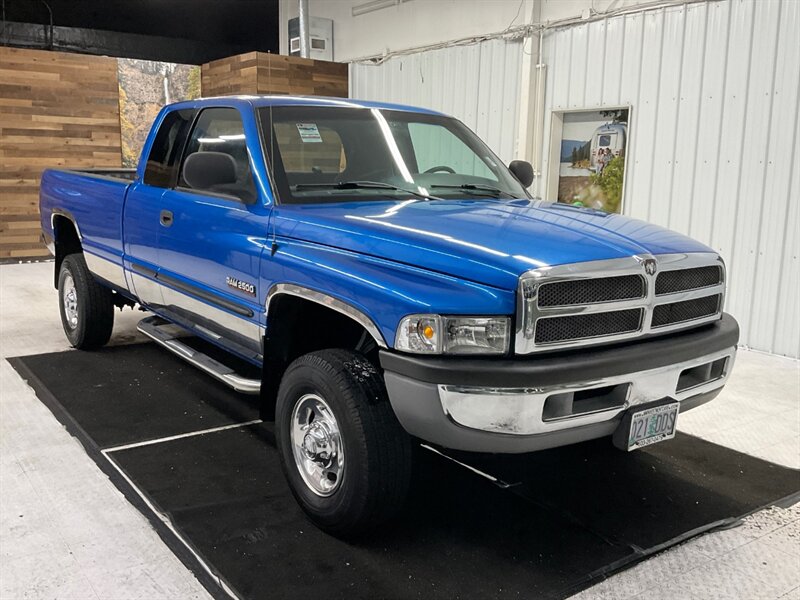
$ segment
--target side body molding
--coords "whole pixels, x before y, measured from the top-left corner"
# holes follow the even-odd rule
[[[266,316],[269,316],[270,303],[275,296],[283,294],[295,296],[325,306],[349,317],[362,325],[373,338],[380,348],[388,348],[387,344],[381,332],[372,319],[361,311],[338,299],[318,291],[294,284],[280,283],[273,285],[269,290],[266,301]]]

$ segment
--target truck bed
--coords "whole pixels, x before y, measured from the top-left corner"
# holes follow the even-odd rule
[[[89,169],[48,169],[52,171],[59,171],[69,173],[73,173],[108,179],[121,180],[129,183],[135,179],[136,172],[136,168],[91,168]]]
[[[127,288],[122,271],[123,246],[122,241],[122,216],[125,198],[129,187],[135,179],[136,169],[108,168],[91,168],[87,169],[46,169],[43,173],[40,190],[40,202],[41,224],[45,240],[55,238],[54,228],[58,222],[71,221],[81,241],[82,249],[92,271],[123,290]]]

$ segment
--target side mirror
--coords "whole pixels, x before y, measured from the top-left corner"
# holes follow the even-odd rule
[[[236,165],[234,158],[227,153],[208,151],[200,151],[191,154],[185,159],[182,172],[183,178],[190,187],[199,190],[210,190],[213,186],[235,184],[237,180]]]
[[[519,160],[514,160],[509,165],[509,169],[518,181],[526,188],[532,184],[534,177],[534,173],[532,165],[528,162]]]

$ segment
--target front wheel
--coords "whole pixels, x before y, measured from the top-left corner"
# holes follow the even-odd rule
[[[71,345],[79,349],[90,349],[99,347],[107,343],[112,333],[114,316],[114,306],[112,292],[106,287],[98,283],[93,277],[87,266],[83,255],[78,253],[66,256],[62,262],[59,274],[58,285],[60,311],[63,328]]]
[[[392,517],[401,509],[409,488],[412,462],[412,445],[410,437],[401,427],[390,406],[382,377],[370,362],[357,353],[338,349],[313,352],[294,361],[285,373],[278,393],[275,430],[283,471],[297,501],[315,524],[325,531],[340,537],[355,537]]]

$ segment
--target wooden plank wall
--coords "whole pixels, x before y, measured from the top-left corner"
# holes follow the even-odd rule
[[[121,154],[117,62],[114,58],[4,47],[0,46],[0,259],[45,257],[49,254],[39,241],[38,188],[42,169],[51,166],[82,168],[121,166]],[[202,65],[202,90],[204,96],[239,94],[289,94],[348,97],[348,64],[252,52]]]
[[[201,95],[207,97],[242,94],[256,94],[258,89],[257,84],[257,74],[258,52],[251,52],[245,54],[229,57],[201,65]]]
[[[51,166],[83,168],[96,167],[120,167],[121,159],[117,66],[115,58],[46,51],[0,47],[0,259],[44,257],[50,255],[39,241],[40,228],[38,217],[38,186],[42,169]]]
[[[348,97],[348,64],[301,58],[300,57],[258,53],[258,94],[280,94]]]
[[[348,97],[348,64],[257,52],[252,52],[215,61],[202,65],[202,78],[201,83],[202,93],[204,97],[239,94],[274,94]]]

